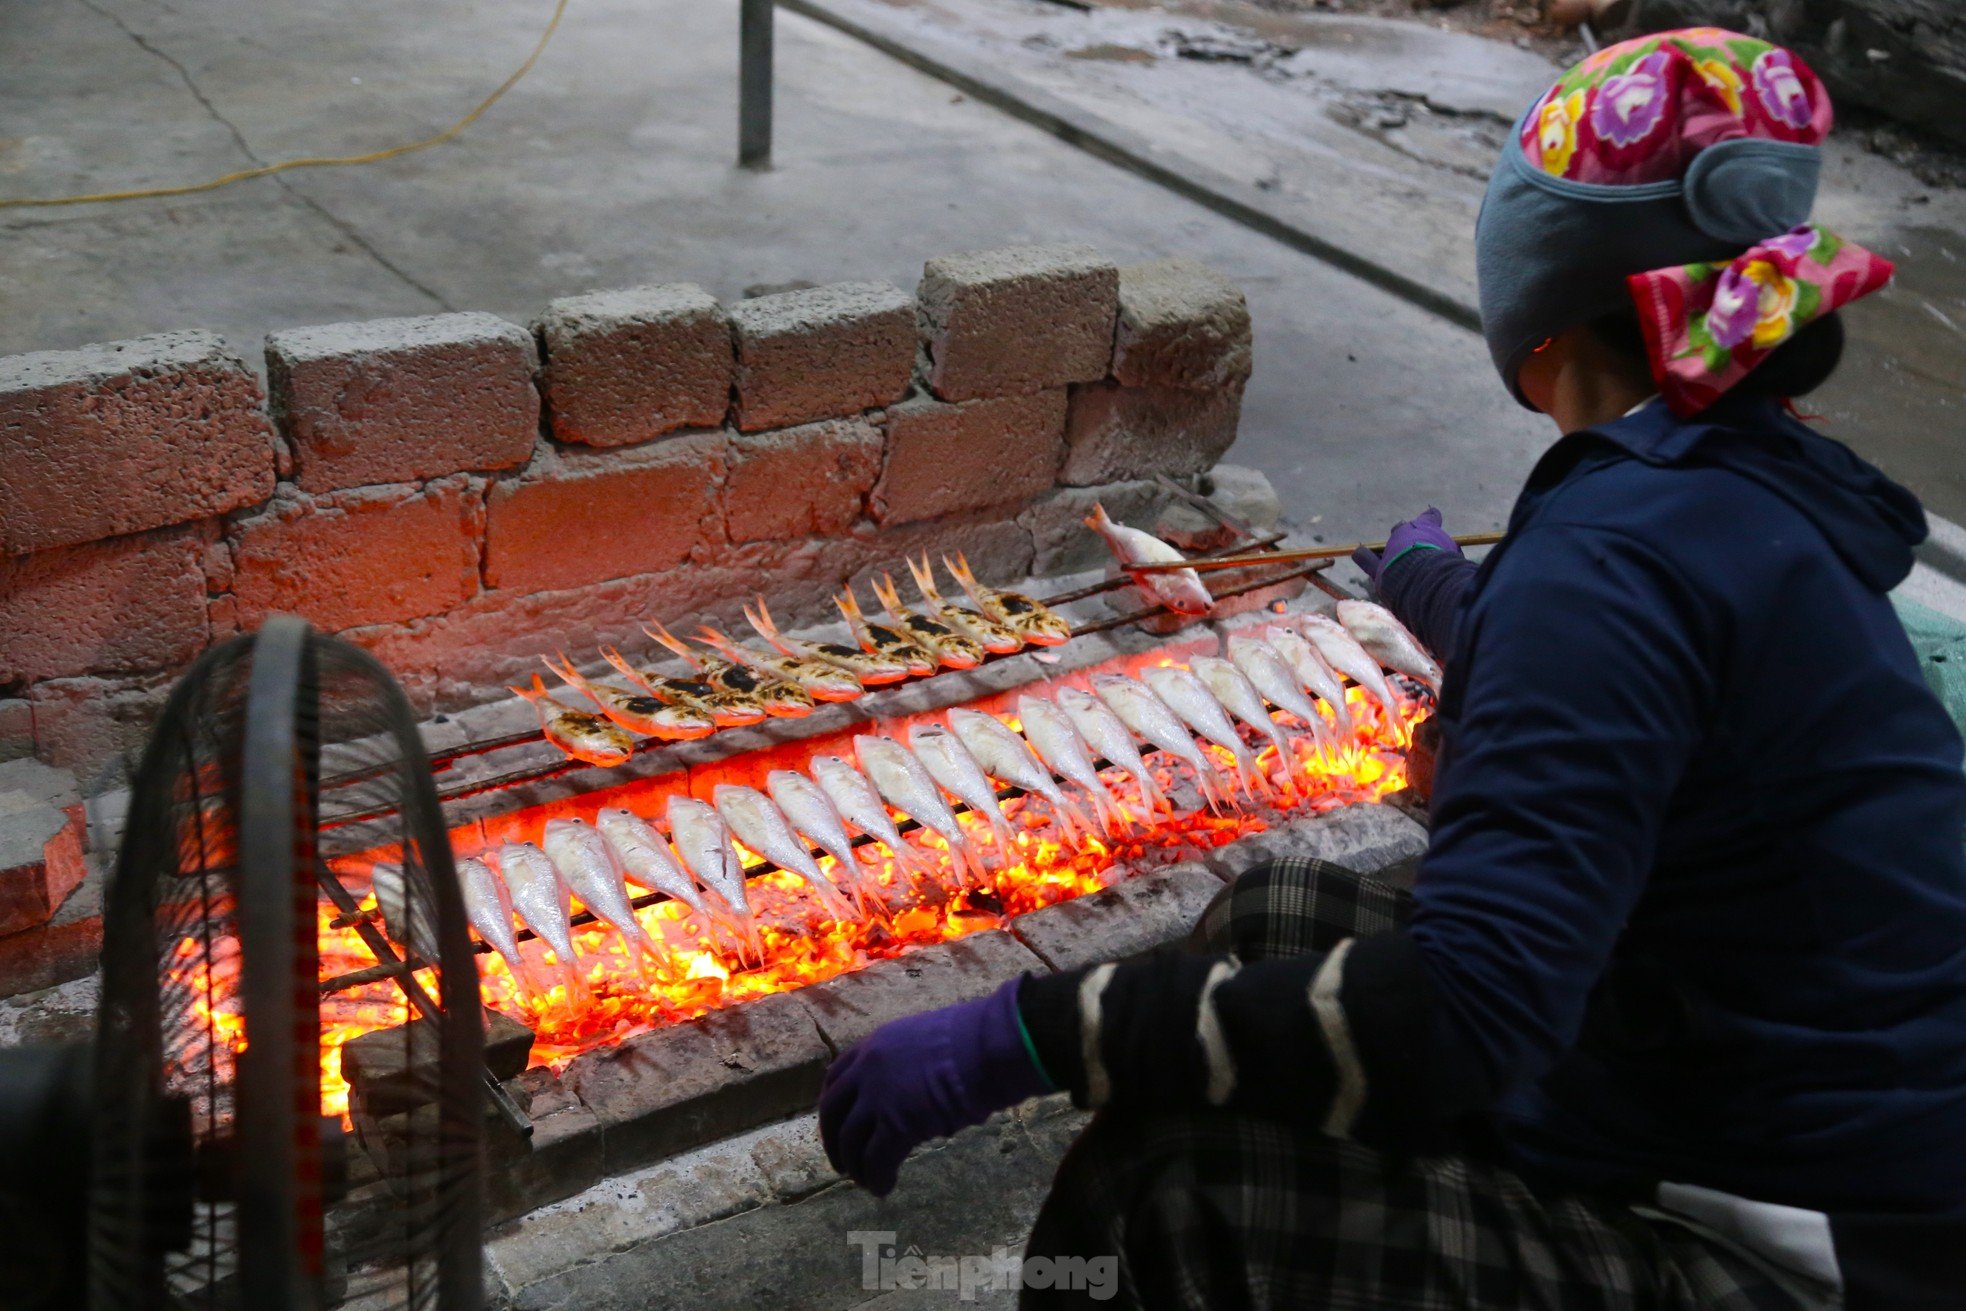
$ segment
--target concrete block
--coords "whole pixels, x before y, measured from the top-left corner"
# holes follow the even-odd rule
[[[720,494],[727,471],[726,436],[720,432],[673,439],[644,447],[603,453],[567,450],[543,455],[519,477],[495,482],[488,497],[484,578],[489,587],[524,592],[560,589],[663,570],[684,563],[701,546],[721,539]]]
[[[487,1122],[487,1222],[496,1223],[577,1193],[603,1175],[601,1135],[597,1118],[549,1068],[529,1069],[503,1085],[534,1123],[530,1138],[521,1138],[498,1121]]]
[[[724,495],[726,527],[731,540],[739,542],[786,538],[838,535],[847,531],[863,514],[868,493],[881,472],[886,439],[876,426],[858,418],[826,421],[768,433],[733,435],[730,440],[730,467]]]
[[[721,427],[730,405],[734,360],[730,324],[722,307],[707,292],[691,283],[596,292],[551,301],[535,327],[546,350],[542,386],[554,438],[603,448],[636,444],[685,428]]]
[[[0,698],[0,762],[10,762],[31,756],[34,748],[32,704],[24,698]]]
[[[1118,268],[1089,246],[1055,245],[1004,248],[953,255],[929,260],[918,292],[922,334],[929,355],[928,383],[937,396],[952,401],[1031,392],[1105,378],[1111,361],[1119,282]]]
[[[82,677],[44,680],[28,689],[28,700],[32,702],[37,756],[51,765],[76,771],[80,776],[102,778],[119,756],[137,751],[144,744],[174,680],[168,676],[139,676],[127,678]]]
[[[489,471],[519,466],[529,458],[537,436],[540,402],[532,381],[538,362],[534,339],[524,329],[488,313],[466,312],[308,327],[272,333],[265,344],[273,410],[293,450],[297,486],[309,492],[424,480],[462,471]]]
[[[816,1117],[806,1116],[760,1131],[750,1146],[751,1157],[762,1172],[772,1195],[781,1200],[792,1201],[806,1196],[842,1179],[828,1160],[820,1137]]]
[[[1185,939],[1211,900],[1225,887],[1223,878],[1205,864],[1193,861],[1127,877],[1109,888],[1032,912],[1011,921],[1010,931],[1054,970],[1067,970],[1118,959]]]
[[[271,612],[299,613],[327,631],[369,624],[395,622],[444,612],[474,595],[478,586],[478,541],[484,522],[482,483],[460,474],[419,488],[405,485],[365,488],[314,496],[284,496],[265,511],[228,527],[234,565],[232,587],[238,625],[250,629]]]
[[[781,993],[631,1038],[616,1047],[577,1058],[563,1076],[568,1087],[593,1111],[602,1130],[604,1167],[613,1173],[807,1109],[816,1097],[828,1051],[807,1012],[792,996]]]
[[[1073,388],[1066,434],[1067,452],[1058,481],[1068,485],[1092,485],[1165,475],[1181,478],[1207,471],[1233,445],[1238,431],[1243,385],[1240,381],[1206,392],[1167,387],[1131,388],[1107,381]]]
[[[1066,396],[1062,390],[1052,390],[952,404],[919,395],[887,411],[888,443],[886,465],[869,504],[881,523],[903,523],[961,511],[1020,504],[1053,486],[1064,451]]]
[[[1252,324],[1246,299],[1241,289],[1220,273],[1192,259],[1176,257],[1119,269],[1118,308],[1112,375],[1122,385],[1136,387],[1162,386],[1209,392],[1249,378],[1252,368]]]
[[[1007,932],[993,929],[912,951],[789,994],[803,1004],[833,1049],[838,1053],[890,1020],[986,995],[1001,984],[1027,971],[1044,972],[1045,963]]]
[[[1217,849],[1206,858],[1209,866],[1230,881],[1258,863],[1280,858],[1314,858],[1330,861],[1358,873],[1377,873],[1424,854],[1428,844],[1427,830],[1394,807],[1361,802],[1317,816],[1297,819]]]
[[[1058,487],[1042,494],[1018,516],[1018,522],[1032,534],[1034,550],[1033,574],[1052,575],[1102,568],[1114,561],[1102,538],[1084,524],[1096,504],[1103,505],[1109,516],[1121,523],[1150,530],[1174,498],[1171,493],[1153,481],[1131,481],[1095,487]]]
[[[1282,509],[1280,498],[1267,476],[1257,469],[1222,462],[1202,475],[1200,491],[1220,508],[1249,525],[1258,535],[1274,531],[1281,523]]]
[[[267,499],[275,487],[275,445],[257,377],[214,333],[181,331],[73,349],[0,358],[0,500],[0,553],[20,554],[203,519]]]
[[[0,555],[0,683],[55,677],[175,669],[191,659],[208,641],[207,586],[203,563],[207,545],[217,538],[217,523],[209,521],[8,558]]]
[[[755,298],[729,308],[736,353],[736,409],[738,426],[746,432],[785,427],[827,418],[849,416],[896,402],[906,391],[915,362],[915,312],[913,299],[887,283],[846,283]]]
[[[10,789],[0,782],[0,935],[16,933],[46,923],[84,879],[82,811],[79,801],[64,808],[29,791]]]

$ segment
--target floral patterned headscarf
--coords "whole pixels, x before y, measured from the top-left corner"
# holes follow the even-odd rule
[[[1719,28],[1695,28],[1627,41],[1598,51],[1567,73],[1524,118],[1519,141],[1525,159],[1548,176],[1601,186],[1639,185],[1683,178],[1700,152],[1723,141],[1751,138],[1818,146],[1833,122],[1831,102],[1812,70],[1791,51]],[[1731,260],[1683,265],[1631,275],[1628,281],[1646,336],[1655,378],[1674,412],[1690,416],[1709,405],[1808,323],[1887,284],[1894,270],[1891,263],[1820,227],[1809,225],[1771,234]]]

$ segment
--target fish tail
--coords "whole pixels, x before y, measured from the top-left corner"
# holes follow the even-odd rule
[[[871,634],[867,630],[867,622],[852,589],[848,588],[835,598],[835,604],[847,622],[856,639],[864,649],[871,651],[875,650]]]
[[[536,705],[543,701],[551,700],[541,677],[535,672],[531,679],[530,687],[511,687],[507,689]]]
[[[898,625],[906,624],[905,612],[891,574],[884,572],[880,580],[870,580],[870,587],[889,618]]]
[[[944,566],[970,598],[983,606],[983,599],[980,586],[966,558],[966,554],[959,551],[953,561],[946,554],[942,557]]]
[[[1114,524],[1100,502],[1095,501],[1092,512],[1083,521],[1086,527],[1105,535]]]
[[[643,631],[649,636],[671,652],[686,661],[692,669],[702,669],[702,659],[681,640],[677,638],[658,621],[651,621],[642,625]]]
[[[755,613],[750,605],[743,606],[744,616],[751,625],[771,646],[785,654],[792,655],[798,652],[784,638],[770,614],[764,598],[761,594],[757,600]]]
[[[926,551],[919,564],[912,558],[905,561],[917,588],[926,603],[936,610],[945,609],[944,604],[933,578],[932,568]]]
[[[598,650],[606,662],[637,686],[647,691],[653,691],[647,678],[630,663],[614,646],[603,646]]]

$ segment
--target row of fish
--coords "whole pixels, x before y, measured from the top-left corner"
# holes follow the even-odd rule
[[[942,597],[927,556],[907,563],[922,602],[918,610],[907,607],[890,575],[872,586],[885,623],[868,618],[850,589],[836,600],[857,644],[804,641],[782,634],[761,600],[744,615],[771,649],[760,652],[706,626],[698,633],[699,648],[682,641],[658,624],[644,630],[688,666],[688,676],[674,677],[636,664],[610,646],[600,654],[627,680],[627,687],[584,677],[563,655],[546,666],[599,710],[599,714],[573,709],[551,696],[537,674],[528,688],[513,689],[534,703],[545,738],[570,757],[601,766],[620,764],[634,754],[636,737],[673,741],[698,739],[722,728],[755,724],[769,717],[803,717],[823,703],[855,699],[867,689],[950,669],[972,669],[990,655],[1061,644],[1072,636],[1069,623],[1029,595],[981,585],[962,556],[942,561],[972,604],[953,603]]]
[[[1132,779],[1143,805],[1160,812],[1173,807],[1141,753],[1140,742],[1187,765],[1210,808],[1234,807],[1237,795],[1273,794],[1278,786],[1258,760],[1266,744],[1287,769],[1291,733],[1311,733],[1318,749],[1334,749],[1354,728],[1344,685],[1349,678],[1391,717],[1400,704],[1380,665],[1437,687],[1440,669],[1390,614],[1366,602],[1341,602],[1338,619],[1309,614],[1229,637],[1224,655],[1143,670],[1140,677],[1094,674],[1088,690],[1061,686],[1050,699],[1025,693],[1016,706],[1021,732],[989,714],[962,708],[909,729],[906,742],[871,734],[853,739],[854,760],[822,754],[804,771],[774,770],[763,789],[720,783],[709,801],[673,795],[665,808],[666,835],[627,808],[602,808],[592,825],[567,818],[547,821],[539,844],[508,842],[487,859],[466,858],[458,866],[468,918],[484,941],[505,958],[520,986],[536,996],[539,982],[518,949],[513,914],[552,949],[575,998],[586,992],[569,927],[571,896],[616,931],[648,980],[666,970],[665,955],[633,913],[627,883],[677,900],[704,917],[722,943],[758,956],[760,937],[736,843],[805,882],[825,916],[837,920],[886,914],[878,867],[861,862],[852,832],[887,850],[895,866],[922,884],[949,890],[981,881],[1009,855],[1016,834],[997,797],[1000,783],[1042,799],[1067,843],[1096,830],[1114,834],[1130,819],[1099,770],[1112,767]],[[378,904],[390,935],[430,958],[428,934],[407,923],[399,872],[379,864],[373,878]],[[899,829],[896,811],[939,839],[944,850],[910,841]],[[1226,750],[1235,766],[1225,778],[1202,746]],[[957,805],[980,821],[965,829]]]

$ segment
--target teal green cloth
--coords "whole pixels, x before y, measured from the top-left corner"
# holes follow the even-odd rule
[[[1912,643],[1924,677],[1962,733],[1966,735],[1966,624],[1911,601],[1893,596],[1893,603]]]

